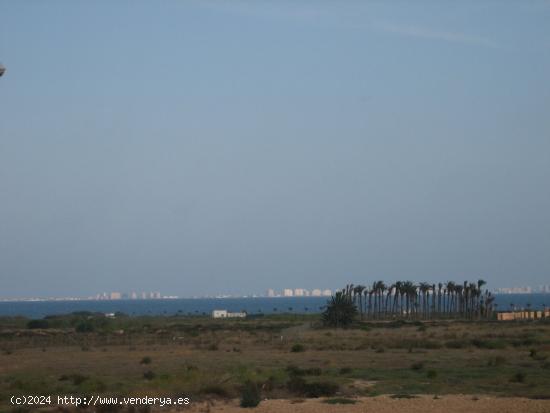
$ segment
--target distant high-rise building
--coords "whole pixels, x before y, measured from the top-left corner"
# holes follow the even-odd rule
[[[143,299],[147,299],[148,297],[146,292],[142,292],[141,294],[141,298]]]
[[[269,297],[275,297],[275,291],[272,289],[268,289],[266,294],[268,298]]]
[[[293,295],[293,290],[291,289],[284,289],[283,292],[283,296],[288,297],[292,297]]]
[[[136,292],[132,292],[130,295],[130,298],[133,299],[137,299],[138,297]]]
[[[332,291],[329,289],[325,289],[322,294],[324,296],[330,296],[332,295]]]
[[[313,289],[311,293],[311,297],[312,296],[318,297],[322,295],[322,291],[319,289]]]
[[[121,299],[122,296],[121,293],[117,292],[111,292],[109,298],[112,300],[116,300]]]
[[[294,290],[294,296],[302,296],[306,295],[304,293],[304,289],[298,288]]]

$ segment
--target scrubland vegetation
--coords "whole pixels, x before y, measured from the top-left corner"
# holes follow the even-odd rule
[[[550,399],[550,322],[546,320],[513,322],[440,320],[356,321],[343,330],[324,326],[320,315],[277,315],[245,320],[215,320],[204,317],[129,317],[119,314],[113,319],[99,314],[79,313],[70,315],[34,320],[19,318],[0,318],[0,401],[6,408],[8,396],[22,394],[65,394],[82,395],[99,394],[129,396],[190,396],[192,400],[239,399],[243,406],[251,406],[265,398],[304,398],[327,397],[327,403],[347,403],[355,397],[387,394],[396,397],[411,397],[417,394],[481,394]]]

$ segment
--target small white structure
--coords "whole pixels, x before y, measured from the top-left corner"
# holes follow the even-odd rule
[[[226,310],[213,310],[212,313],[212,317],[215,318],[246,318],[247,313],[245,312],[229,312]]]

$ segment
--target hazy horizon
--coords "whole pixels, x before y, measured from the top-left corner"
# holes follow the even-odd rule
[[[486,279],[489,288],[550,284],[550,2],[354,2],[304,1],[72,2],[0,2],[0,60],[7,68],[0,84],[0,297],[86,296],[105,291],[155,291],[182,296],[261,292],[268,288],[336,288],[349,283],[406,280],[437,282]]]

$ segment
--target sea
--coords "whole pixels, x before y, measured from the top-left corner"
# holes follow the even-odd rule
[[[59,301],[6,301],[0,302],[0,316],[20,316],[37,319],[52,315],[65,314],[82,311],[109,313],[121,312],[130,316],[157,315],[207,315],[216,309],[223,309],[233,312],[245,311],[249,314],[269,314],[288,313],[305,314],[322,312],[327,303],[328,297],[251,297],[249,298],[197,298],[134,300],[81,300]],[[499,294],[494,296],[498,311],[505,311],[511,309],[513,304],[515,309],[528,308],[535,310],[540,310],[545,306],[550,308],[550,294]]]

